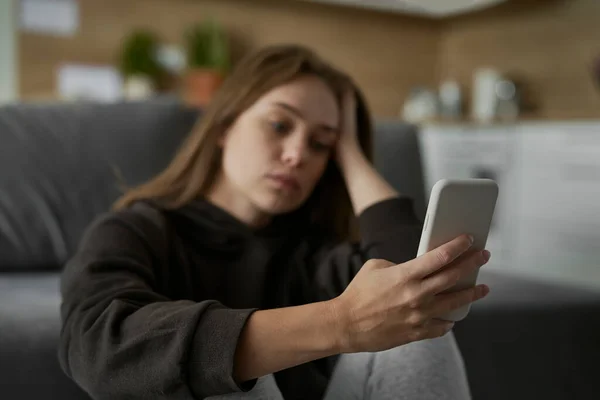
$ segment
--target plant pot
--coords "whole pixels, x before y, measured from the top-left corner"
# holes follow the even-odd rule
[[[152,79],[145,75],[133,75],[126,78],[124,85],[124,95],[125,99],[130,100],[140,100],[147,99],[155,94],[155,85]]]
[[[211,69],[203,69],[199,68],[190,70],[185,74],[183,85],[183,94],[185,103],[193,107],[204,107],[208,105],[220,87],[224,79],[223,73],[217,70]]]

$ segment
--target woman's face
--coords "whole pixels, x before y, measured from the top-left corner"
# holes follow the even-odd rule
[[[260,98],[240,116],[222,138],[223,156],[221,173],[215,188],[217,198],[236,214],[245,219],[259,218],[260,214],[271,216],[292,211],[301,206],[310,195],[323,174],[337,142],[340,113],[337,101],[328,86],[318,77],[305,76],[273,89]]]

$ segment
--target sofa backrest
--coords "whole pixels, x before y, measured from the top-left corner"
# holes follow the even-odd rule
[[[12,271],[60,269],[76,248],[84,230],[95,217],[108,210],[120,194],[119,175],[131,186],[149,179],[165,167],[198,118],[199,111],[185,108],[175,99],[161,98],[153,101],[110,104],[23,104],[0,107],[0,271]],[[375,165],[389,182],[400,191],[414,198],[418,215],[422,217],[424,213],[423,180],[416,127],[396,121],[380,121],[376,124],[374,143]]]
[[[166,166],[184,137],[188,134],[197,118],[198,111],[183,108],[175,99],[161,98],[153,101],[109,104],[19,104],[0,107],[0,270],[16,271],[42,269],[59,269],[72,253],[87,225],[99,214],[108,210],[120,194],[118,174],[131,186],[153,176]]]
[[[375,123],[374,146],[374,164],[383,177],[399,192],[413,198],[417,217],[423,221],[426,213],[426,192],[425,188],[423,158],[421,152],[418,126],[404,123],[397,120],[380,120]]]

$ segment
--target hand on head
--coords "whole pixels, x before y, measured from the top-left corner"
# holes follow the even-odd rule
[[[357,114],[356,110],[357,106],[356,94],[353,87],[349,84],[344,94],[341,105],[340,128],[340,136],[338,141],[337,152],[343,151],[351,147],[359,147],[357,128]]]

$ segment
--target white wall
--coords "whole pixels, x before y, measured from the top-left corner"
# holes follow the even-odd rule
[[[17,40],[17,17],[16,9],[18,0],[0,0],[0,104],[16,101],[18,92],[17,83],[17,48],[16,44]]]

